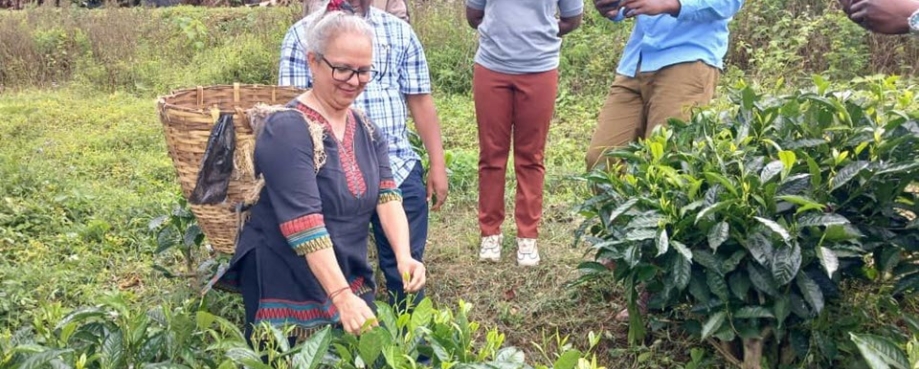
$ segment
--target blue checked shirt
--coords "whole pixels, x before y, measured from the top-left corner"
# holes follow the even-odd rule
[[[374,8],[370,8],[367,19],[374,29],[374,68],[378,74],[366,87],[364,92],[353,103],[365,112],[376,125],[383,131],[388,141],[390,162],[394,179],[398,185],[402,184],[420,158],[412,148],[408,138],[407,122],[408,110],[403,95],[427,94],[432,92],[428,67],[422,46],[412,28],[405,22],[394,16]],[[312,87],[312,78],[306,58],[306,41],[305,32],[313,16],[309,16],[294,24],[288,31],[282,43],[279,77],[279,85],[306,88]]]

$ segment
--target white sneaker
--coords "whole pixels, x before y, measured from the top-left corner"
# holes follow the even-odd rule
[[[483,261],[492,261],[496,262],[500,261],[500,257],[503,240],[503,235],[499,234],[498,235],[486,236],[482,237],[480,245],[479,259]]]
[[[518,247],[517,254],[517,262],[519,266],[535,266],[539,264],[540,258],[536,243],[536,239],[524,238],[517,238],[517,243]]]

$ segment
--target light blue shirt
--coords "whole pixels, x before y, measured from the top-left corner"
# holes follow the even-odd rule
[[[723,69],[723,59],[727,51],[729,35],[728,24],[743,4],[744,0],[680,0],[681,10],[677,17],[665,14],[653,16],[640,15],[636,17],[636,22],[630,38],[625,48],[617,68],[617,73],[635,78],[640,68],[640,72],[653,72],[671,65],[699,60],[715,68]]]
[[[562,18],[574,17],[583,13],[583,0],[466,0],[466,5],[471,8],[484,11],[484,18],[478,28],[479,36],[479,46],[474,58],[475,62],[490,70],[506,74],[520,74],[545,72],[558,68],[562,40],[557,35],[559,31],[558,20],[554,17],[557,11]]]

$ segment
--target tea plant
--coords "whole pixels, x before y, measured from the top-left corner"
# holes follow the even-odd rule
[[[148,227],[155,237],[157,247],[153,254],[158,255],[173,249],[179,251],[185,270],[181,272],[172,271],[162,265],[154,264],[154,269],[159,270],[166,278],[183,277],[191,279],[193,288],[199,288],[202,284],[202,279],[211,272],[216,262],[213,258],[205,258],[202,262],[200,256],[205,245],[204,243],[205,235],[197,224],[197,220],[183,197],[179,197],[170,214],[158,216],[149,222]]]
[[[445,368],[533,368],[518,349],[504,346],[504,334],[492,329],[481,335],[479,323],[469,320],[470,305],[460,302],[456,311],[435,309],[430,299],[425,299],[410,312],[398,313],[385,303],[377,302],[380,325],[357,336],[329,327],[321,328],[304,341],[294,346],[288,336],[289,329],[265,325],[257,326],[252,340],[260,343],[256,349],[249,345],[241,330],[233,323],[196,306],[193,300],[177,308],[157,307],[145,312],[132,311],[120,295],[112,295],[99,305],[63,314],[59,305],[50,309],[51,313],[35,317],[37,330],[30,335],[24,330],[11,337],[0,337],[0,367],[37,368],[49,365],[56,368],[236,368],[240,366],[255,369],[280,368],[415,368],[426,366]],[[598,342],[591,333],[591,345],[585,354],[565,344],[549,364],[558,369],[600,368],[591,352]],[[537,364],[535,368],[547,368]]]
[[[906,189],[919,178],[919,126],[906,109],[913,108],[913,91],[898,89],[895,78],[860,81],[864,90],[829,91],[829,84],[817,77],[816,88],[782,96],[765,96],[744,85],[731,93],[735,109],[720,113],[710,110],[697,113],[689,124],[674,120],[645,140],[608,153],[616,163],[609,171],[596,170],[584,178],[599,191],[583,204],[581,211],[587,218],[580,230],[591,243],[597,258],[615,261],[614,275],[626,288],[630,318],[629,341],[636,342],[645,335],[644,322],[639,310],[639,289],[650,291],[649,307],[670,311],[689,331],[710,342],[732,363],[748,368],[808,362],[834,363],[843,340],[833,341],[809,328],[835,295],[843,292],[838,285],[842,279],[851,278],[880,282],[896,280],[895,295],[919,287],[919,270],[914,254],[919,244],[919,222],[911,218],[919,211],[918,195]],[[607,267],[596,261],[582,264],[584,271],[603,274]]]

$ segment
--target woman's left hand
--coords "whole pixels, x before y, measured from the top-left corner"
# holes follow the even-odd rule
[[[403,279],[403,289],[407,292],[416,292],[422,288],[423,288],[426,282],[426,269],[423,263],[412,258],[398,263],[398,269]]]

